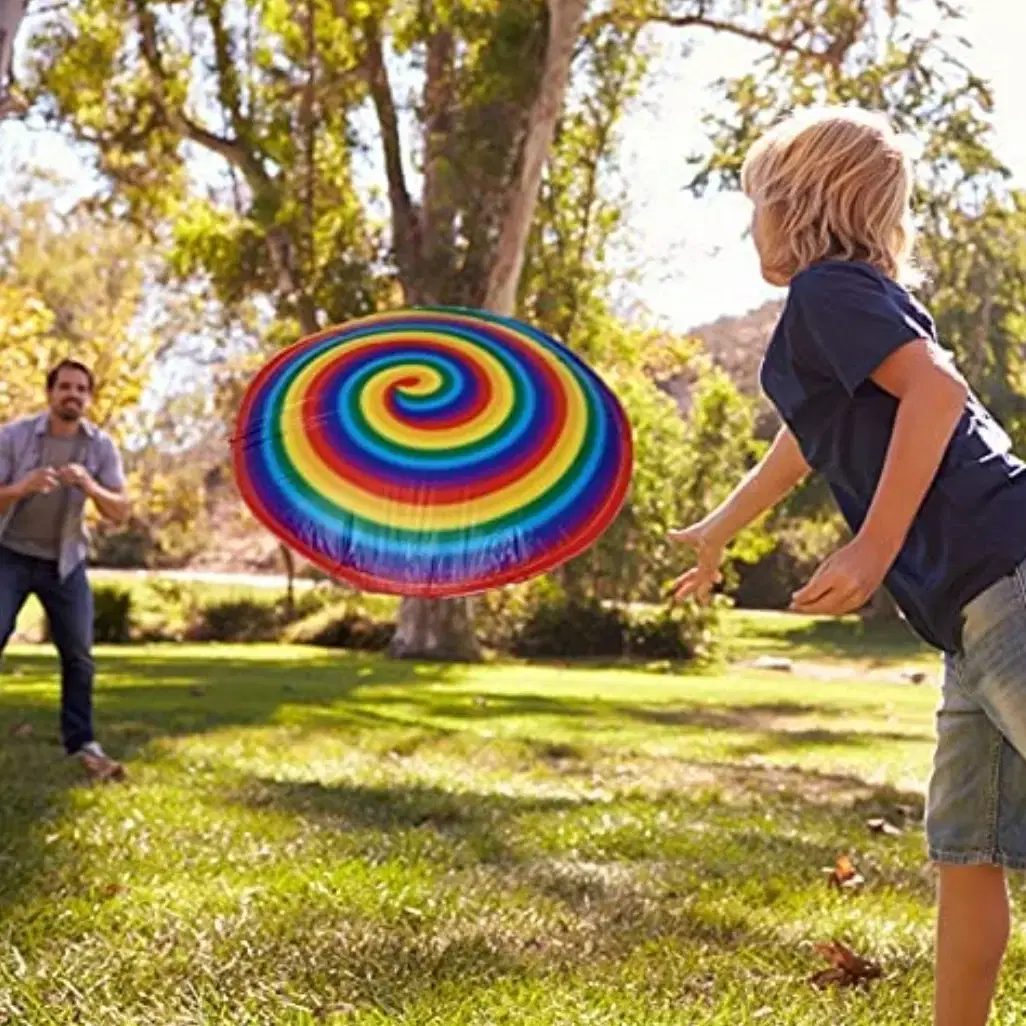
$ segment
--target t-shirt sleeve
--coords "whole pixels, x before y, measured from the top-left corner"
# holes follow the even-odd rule
[[[904,345],[919,338],[928,338],[928,332],[903,310],[883,282],[861,266],[839,264],[809,270],[792,282],[792,297],[804,330],[803,337],[812,351],[809,355],[836,377],[850,396],[857,390],[889,356]]]
[[[101,486],[112,491],[123,491],[126,484],[122,460],[118,449],[110,438],[104,438],[98,467],[97,480]]]

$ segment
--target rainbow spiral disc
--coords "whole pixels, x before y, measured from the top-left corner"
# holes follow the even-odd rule
[[[257,518],[283,542],[329,574],[366,591],[438,597],[471,594],[524,580],[552,569],[592,545],[620,512],[633,469],[630,425],[617,398],[580,358],[545,334],[515,320],[476,311],[434,307],[383,313],[334,327],[288,346],[263,367],[244,395],[233,443],[235,475],[245,502]]]

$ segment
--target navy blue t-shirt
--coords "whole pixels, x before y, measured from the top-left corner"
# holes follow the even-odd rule
[[[825,259],[800,272],[791,282],[786,304],[762,363],[761,386],[795,436],[809,465],[825,477],[849,527],[857,533],[868,511],[881,477],[899,401],[874,383],[870,376],[893,351],[920,337],[938,346],[933,317],[903,288],[868,263]],[[885,584],[912,627],[928,643],[949,653],[961,650],[962,609],[972,598],[1009,573],[1026,557],[1026,465],[1011,452],[1010,439],[976,397],[970,394],[941,464]]]

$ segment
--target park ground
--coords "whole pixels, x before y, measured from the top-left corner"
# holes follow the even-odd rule
[[[727,620],[727,661],[696,668],[498,664],[449,668],[391,662],[379,656],[271,646],[163,646],[99,649],[98,715],[106,744],[129,762],[130,782],[119,787],[85,785],[55,745],[55,660],[47,648],[19,645],[8,652],[0,700],[0,1023],[171,1026],[450,1024],[461,1026],[743,1026],[905,1026],[929,1021],[933,880],[923,858],[922,790],[930,764],[938,664],[901,631],[769,614],[734,614]],[[814,987],[808,978],[828,965],[815,945],[834,938],[879,964],[882,975],[864,987]],[[1013,939],[997,1024],[1026,1023],[1017,983],[1026,968],[1026,943]],[[865,882],[860,888],[830,888],[826,872],[842,853],[851,856]],[[759,656],[795,659],[790,672],[762,668]]]

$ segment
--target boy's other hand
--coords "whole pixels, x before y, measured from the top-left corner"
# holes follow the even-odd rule
[[[857,538],[828,557],[819,567],[804,587],[793,594],[790,609],[804,614],[840,616],[856,611],[864,606],[881,586],[887,573],[889,562],[881,550]]]
[[[667,536],[670,540],[688,545],[695,551],[698,561],[697,566],[680,575],[673,583],[672,601],[678,602],[694,594],[701,605],[708,602],[714,586],[722,581],[721,565],[726,541],[717,534],[709,524],[703,521],[686,528],[669,530]]]

